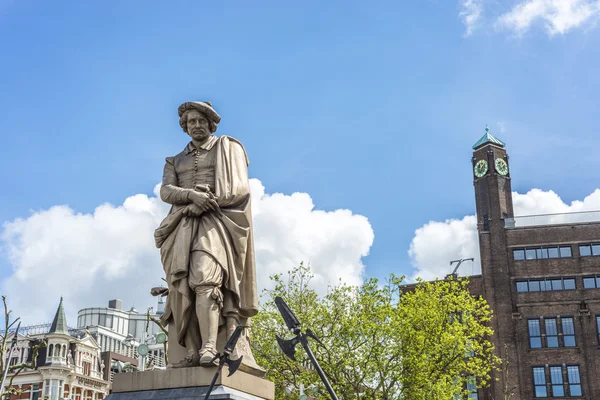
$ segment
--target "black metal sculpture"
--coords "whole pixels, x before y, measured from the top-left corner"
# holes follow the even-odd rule
[[[223,350],[223,354],[219,353],[213,358],[213,362],[218,359],[219,363],[216,371],[214,375],[204,399],[205,400],[209,399],[209,397],[213,389],[217,379],[224,365],[227,364],[229,371],[228,376],[233,375],[237,370],[242,360],[243,356],[240,356],[237,360],[232,360],[229,358],[234,349],[243,329],[243,326],[238,326],[228,340]]]
[[[295,360],[295,347],[299,342],[305,350],[311,362],[315,368],[327,390],[332,400],[338,400],[337,396],[331,386],[312,351],[309,346],[307,338],[309,337],[315,340],[322,345],[321,341],[318,338],[310,329],[307,329],[305,333],[302,333],[301,324],[293,313],[289,307],[281,297],[276,297],[275,302],[289,330],[297,336],[289,340],[285,340],[276,335],[276,338],[281,349],[290,359]]]

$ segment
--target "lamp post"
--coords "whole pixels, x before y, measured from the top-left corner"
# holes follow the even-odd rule
[[[162,344],[166,342],[167,338],[166,333],[160,332],[151,336],[147,337],[145,333],[143,333],[142,343],[137,346],[138,360],[138,371],[145,371],[145,359],[148,354],[150,350],[147,342],[154,342],[158,344]],[[133,347],[134,343],[136,343],[135,339],[131,336],[124,340],[123,342],[129,346]]]

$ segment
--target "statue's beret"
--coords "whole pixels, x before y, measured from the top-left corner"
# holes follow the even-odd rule
[[[207,101],[203,102],[186,102],[182,104],[178,107],[178,114],[180,118],[186,111],[195,109],[207,116],[209,119],[218,124],[220,122],[221,118],[217,112],[212,108],[212,104]]]

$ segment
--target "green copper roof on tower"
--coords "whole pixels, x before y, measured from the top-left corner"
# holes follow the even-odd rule
[[[69,335],[68,331],[67,322],[64,310],[63,303],[63,299],[61,296],[60,302],[53,321],[50,329],[49,334],[55,333]]]
[[[495,137],[491,134],[489,132],[489,128],[486,123],[485,134],[473,145],[473,149],[476,149],[486,144],[491,143],[501,147],[505,147],[505,143]]]

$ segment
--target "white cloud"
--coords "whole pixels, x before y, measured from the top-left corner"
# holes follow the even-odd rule
[[[63,295],[70,326],[75,326],[77,310],[84,307],[105,307],[109,299],[120,298],[126,307],[135,305],[140,311],[156,303],[149,293],[150,287],[161,285],[162,269],[158,251],[154,246],[153,232],[168,211],[168,206],[157,197],[158,185],[151,197],[141,194],[128,197],[121,206],[105,204],[96,208],[93,214],[80,214],[66,206],[57,206],[37,212],[29,217],[5,223],[0,242],[13,267],[13,273],[2,282],[2,289],[16,315],[20,315],[27,324],[49,321],[55,312],[59,297]],[[315,283],[320,291],[324,292],[328,283],[336,283],[340,278],[351,284],[361,283],[364,268],[360,258],[367,256],[375,235],[367,219],[348,210],[325,211],[315,210],[311,197],[307,193],[281,194],[266,194],[260,181],[251,179],[258,283],[259,289],[269,286],[269,274],[284,273],[302,261],[309,262],[316,276]]]
[[[451,260],[474,257],[475,263],[467,262],[462,264],[459,271],[459,275],[470,275],[480,273],[481,269],[476,222],[475,216],[471,215],[459,220],[455,219],[440,222],[432,221],[416,230],[408,252],[415,270],[411,278],[413,280],[418,277],[428,280],[438,277],[442,277],[451,272],[453,268],[448,264]],[[513,203],[516,216],[562,213],[600,210],[600,188],[596,190],[582,201],[576,200],[567,205],[554,191],[543,191],[539,189],[533,189],[525,194],[513,193]]]
[[[528,31],[535,22],[543,22],[549,35],[564,34],[573,29],[595,21],[600,14],[600,0],[524,0],[518,4],[508,12],[500,16],[497,21],[499,27],[513,31],[518,35],[521,35]]]
[[[419,277],[426,280],[430,280],[450,273],[455,266],[450,266],[450,261],[465,258],[477,257],[479,252],[477,239],[476,216],[466,216],[460,220],[454,219],[441,222],[432,221],[417,230],[410,246],[409,252],[413,265],[418,270],[412,278]],[[464,275],[464,271],[474,273],[472,263],[468,262],[461,265],[458,275]]]
[[[483,0],[461,0],[461,10],[459,13],[459,17],[462,21],[466,28],[465,36],[470,36],[477,27],[478,23],[481,18],[483,10]]]

